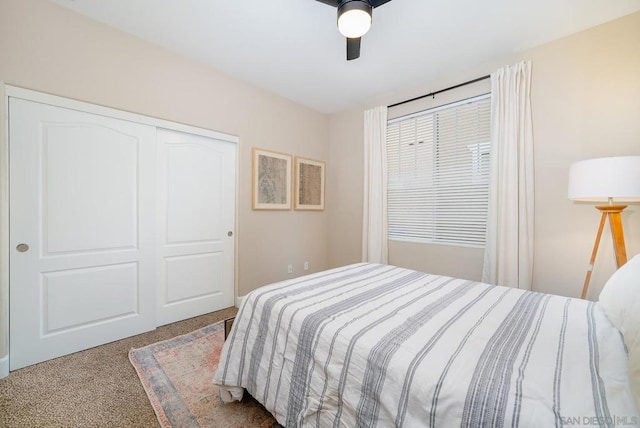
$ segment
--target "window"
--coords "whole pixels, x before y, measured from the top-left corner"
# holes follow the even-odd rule
[[[389,239],[396,240],[483,247],[485,242],[488,195],[490,149],[490,93],[481,96],[391,120],[387,127],[388,187],[388,220]]]

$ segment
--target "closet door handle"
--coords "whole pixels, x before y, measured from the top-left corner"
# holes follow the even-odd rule
[[[228,237],[232,237],[233,236],[233,232],[232,231],[228,231],[227,235]]]
[[[29,250],[29,246],[25,243],[21,243],[17,245],[16,248],[17,251],[22,253],[27,251]]]

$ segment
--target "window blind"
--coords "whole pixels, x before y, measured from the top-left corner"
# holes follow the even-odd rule
[[[491,100],[489,94],[391,120],[387,127],[388,187],[388,239],[483,247],[485,242],[488,199]]]

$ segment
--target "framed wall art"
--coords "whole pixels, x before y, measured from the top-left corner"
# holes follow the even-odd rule
[[[257,210],[287,210],[291,209],[291,196],[292,156],[284,153],[275,152],[257,148],[254,147],[252,151],[252,209]]]
[[[296,210],[324,210],[325,204],[325,162],[301,157],[295,157],[295,187],[294,206]]]

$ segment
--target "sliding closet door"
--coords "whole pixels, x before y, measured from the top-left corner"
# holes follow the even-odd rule
[[[159,267],[158,326],[192,317],[234,305],[234,235],[236,164],[236,145],[228,142],[181,132],[158,129],[158,148],[159,222],[158,239]]]
[[[149,330],[155,327],[155,255],[156,131],[154,127],[10,97],[10,353],[10,365],[12,370],[31,364]]]

